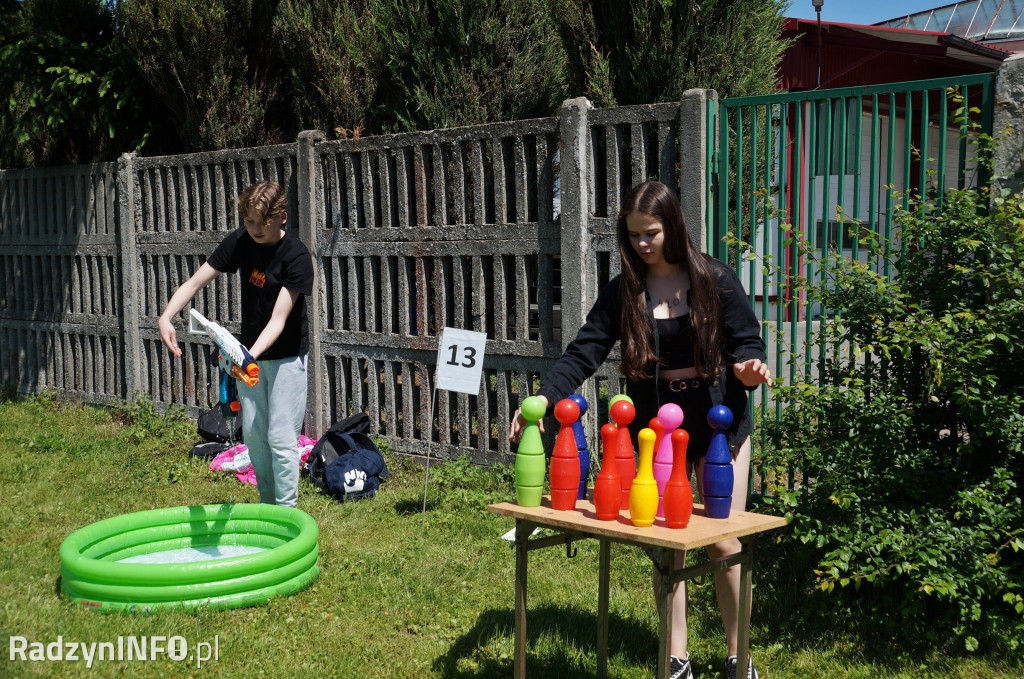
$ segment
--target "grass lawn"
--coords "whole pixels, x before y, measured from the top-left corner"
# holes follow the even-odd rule
[[[508,470],[480,469],[461,462],[432,467],[425,526],[421,517],[424,468],[387,454],[392,477],[374,499],[344,504],[324,498],[302,481],[299,504],[320,526],[321,574],[308,590],[255,607],[225,611],[202,610],[105,615],[71,603],[59,594],[59,545],[71,532],[95,521],[128,512],[179,505],[257,501],[256,490],[185,455],[195,440],[195,427],[180,417],[159,416],[144,402],[108,410],[57,402],[47,396],[0,404],[0,482],[5,497],[0,507],[0,631],[9,649],[14,636],[32,642],[117,642],[118,637],[182,636],[192,646],[217,643],[218,657],[198,668],[190,661],[94,661],[12,661],[8,652],[0,663],[0,676],[23,677],[508,677],[512,673],[514,553],[510,542],[499,539],[514,522],[485,511],[489,503],[512,499],[514,490]],[[773,568],[773,546],[767,538],[759,546],[751,647],[762,677],[852,679],[970,677],[997,679],[1022,676],[1021,667],[993,658],[877,639],[855,621],[837,619]],[[597,542],[581,542],[573,559],[557,548],[531,552],[527,676],[568,679],[594,676],[596,661]],[[647,558],[637,549],[612,549],[610,677],[648,678],[654,673],[657,626]],[[690,623],[691,651],[697,677],[722,677],[724,645],[710,576],[691,587]]]

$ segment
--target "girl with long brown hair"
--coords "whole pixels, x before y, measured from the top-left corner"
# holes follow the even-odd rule
[[[733,424],[726,433],[734,459],[733,509],[745,509],[750,459],[751,419],[748,406],[748,391],[771,381],[758,320],[752,312],[738,277],[731,268],[698,251],[691,243],[677,197],[665,184],[651,180],[632,188],[624,198],[616,223],[622,270],[599,295],[576,339],[570,344],[557,364],[545,377],[536,395],[550,406],[574,392],[606,359],[617,340],[621,345],[621,370],[627,381],[627,393],[634,401],[636,416],[631,427],[634,438],[665,402],[678,403],[685,413],[683,428],[689,432],[688,469],[701,489],[701,470],[713,432],[705,420],[711,405],[726,404],[734,415]],[[715,572],[716,592],[727,640],[726,674],[731,678],[736,676],[740,575],[739,565]],[[670,666],[673,679],[693,678],[687,651],[686,598],[685,583],[677,583],[674,599]],[[736,538],[708,546],[710,559],[721,559],[739,552],[742,546]],[[517,440],[525,423],[517,409],[510,427],[510,440]],[[758,677],[751,660],[745,676]],[[678,553],[678,559],[684,563],[686,554]]]

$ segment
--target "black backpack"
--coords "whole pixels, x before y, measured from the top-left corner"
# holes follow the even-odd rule
[[[241,412],[236,412],[234,417],[226,417],[224,412],[228,409],[226,404],[217,403],[211,409],[200,412],[197,422],[198,435],[206,442],[228,442],[231,433],[233,433],[233,439],[237,444],[243,441],[242,435]],[[229,420],[232,424],[229,429]]]
[[[313,485],[341,501],[373,496],[380,485],[389,475],[385,461],[374,442],[366,433],[370,428],[370,419],[366,413],[359,413],[333,424],[323,435],[310,452],[304,469]]]

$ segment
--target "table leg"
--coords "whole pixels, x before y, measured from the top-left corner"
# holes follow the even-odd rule
[[[675,566],[675,549],[662,549],[660,559],[654,563],[658,572],[657,576],[660,580],[660,594],[658,603],[659,623],[659,637],[657,667],[657,679],[668,679],[670,671],[670,665],[669,658],[671,645],[672,623],[672,608],[674,596],[674,588],[673,577]]]
[[[607,540],[600,540],[599,563],[599,598],[598,605],[597,672],[597,679],[604,679],[607,675],[608,634],[610,551],[611,543]]]
[[[746,552],[746,558],[741,561],[737,642],[737,676],[745,678],[749,654],[750,605],[752,600],[753,538],[741,539],[742,551]]]
[[[515,548],[516,552],[515,597],[514,627],[515,639],[513,676],[517,679],[525,679],[526,633],[526,599],[528,558],[527,541],[534,525],[517,519]]]

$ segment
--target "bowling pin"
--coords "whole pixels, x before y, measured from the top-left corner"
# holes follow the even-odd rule
[[[588,411],[588,403],[582,395],[572,394],[568,398],[574,401],[579,408],[579,417],[573,426],[577,446],[580,465],[580,475],[577,499],[586,499],[590,462],[590,452],[581,418]]]
[[[621,486],[618,474],[615,452],[617,444],[617,429],[614,424],[608,423],[602,427],[600,432],[602,449],[602,465],[594,483],[593,502],[598,519],[605,520],[614,520],[619,516],[621,503]]]
[[[573,400],[567,398],[559,401],[554,408],[555,417],[561,425],[552,454],[549,476],[552,509],[568,511],[575,509],[580,475],[580,464],[577,445],[573,425],[579,417],[579,408]]]
[[[673,449],[673,463],[671,475],[666,484],[663,497],[664,517],[669,528],[685,528],[688,524],[693,510],[693,494],[688,474],[686,453],[689,440],[689,433],[682,429],[677,429],[671,433],[670,442]]]
[[[672,472],[674,458],[671,435],[682,423],[684,419],[683,410],[675,403],[665,403],[659,410],[656,418],[663,429],[663,433],[656,444],[653,468],[653,475],[658,485],[659,502],[657,516],[664,517],[663,498],[665,486]]]
[[[714,431],[704,464],[702,478],[705,515],[711,518],[728,518],[731,507],[734,476],[731,453],[728,446],[725,431],[733,422],[733,415],[726,406],[717,405],[708,410],[707,423]]]
[[[622,491],[620,509],[629,509],[629,493],[636,471],[636,461],[628,426],[635,417],[635,409],[631,401],[627,399],[619,399],[610,407],[610,418],[618,425],[617,442],[615,454]]]
[[[638,527],[647,527],[653,524],[658,504],[657,485],[652,473],[654,446],[656,435],[652,429],[644,428],[638,435],[639,454],[640,460],[636,476],[632,483],[629,498],[629,506],[630,518],[633,524]]]
[[[526,507],[540,506],[543,489],[545,469],[545,453],[538,423],[546,411],[544,401],[538,397],[533,396],[525,398],[521,406],[521,412],[527,423],[523,430],[517,450],[515,464],[516,496],[518,505]]]

